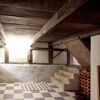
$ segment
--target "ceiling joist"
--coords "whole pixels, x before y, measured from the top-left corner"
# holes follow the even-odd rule
[[[57,45],[62,43],[67,42],[78,39],[78,38],[82,38],[80,39],[85,38],[92,36],[100,34],[100,26],[98,27],[96,27],[87,31],[75,33],[76,34],[71,35],[68,37],[66,37],[62,39],[60,39],[52,43],[52,45]]]
[[[33,43],[37,42],[38,40],[49,32],[50,32],[56,28],[57,26],[58,24],[59,26],[59,22],[60,23],[72,13],[87,1],[88,0],[68,0],[61,8],[48,22],[44,25],[42,29],[38,32],[37,33],[32,39],[33,39]]]

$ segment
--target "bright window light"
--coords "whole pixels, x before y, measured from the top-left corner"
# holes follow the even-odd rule
[[[9,62],[27,62],[27,55],[30,48],[31,42],[32,41],[28,38],[22,37],[9,37],[7,40],[6,45],[7,43],[7,47],[9,51]]]

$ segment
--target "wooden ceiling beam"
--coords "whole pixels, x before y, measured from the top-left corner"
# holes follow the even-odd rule
[[[26,30],[35,30],[39,31],[42,27],[43,26],[39,26],[27,25],[23,25],[17,24],[11,23],[13,24],[9,23],[2,23],[4,29],[7,30],[15,30],[19,29]]]
[[[53,30],[63,21],[65,20],[63,19],[65,19],[77,9],[87,1],[89,0],[68,0],[61,8],[48,22],[44,25],[42,29],[38,32],[37,33],[32,39],[33,39],[33,43],[34,43],[40,40],[40,38],[47,34],[47,33],[52,31]]]
[[[40,10],[44,11],[48,12],[46,11],[51,12],[55,12],[64,4],[66,0],[0,0],[0,5],[3,6],[9,6],[7,7],[11,6],[9,7],[14,7],[28,9],[32,9],[40,11],[42,11]]]
[[[18,17],[22,17],[35,18],[40,18],[47,19],[51,18],[54,13],[55,12],[52,12],[41,10],[27,9],[27,6],[26,8],[14,6],[10,5],[11,6],[3,5],[0,4],[0,15],[14,16]]]
[[[10,24],[14,24],[25,25],[32,25],[35,26],[33,25],[38,26],[43,26],[48,20],[49,19],[35,18],[19,17],[11,16],[0,15],[0,22],[6,24],[6,23]]]
[[[58,40],[52,43],[52,45],[57,45],[62,43],[67,42],[78,39],[79,38],[84,38],[96,35],[100,34],[100,26],[96,27],[95,27],[86,31],[82,32],[79,32],[69,36],[70,37],[66,37]]]
[[[9,8],[16,9],[14,8],[19,9],[17,8],[28,10],[41,11],[46,12],[55,13],[57,11],[53,9],[50,10],[48,7],[47,9],[42,5],[37,5],[41,7],[34,6],[33,8],[30,4],[30,6],[28,5],[23,5],[13,4],[13,5],[10,3],[5,3],[7,4],[3,3],[0,3],[0,7],[4,8],[2,7]]]

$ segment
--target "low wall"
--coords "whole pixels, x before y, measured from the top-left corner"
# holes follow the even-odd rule
[[[0,64],[0,80],[1,84],[3,82],[38,82],[43,81],[50,82],[50,77],[53,76],[54,72],[55,72],[59,69],[61,69],[63,65],[35,65],[31,64],[33,65],[25,64]]]

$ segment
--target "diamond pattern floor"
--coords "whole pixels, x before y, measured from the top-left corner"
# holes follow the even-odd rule
[[[48,90],[34,91],[24,91],[21,86],[21,83],[11,83],[13,84],[9,83],[1,83],[0,86],[0,100],[76,100],[75,97],[75,93],[73,92],[66,92],[62,90],[63,89],[57,87],[56,85],[52,83],[48,83],[48,85],[53,89],[46,91]]]

